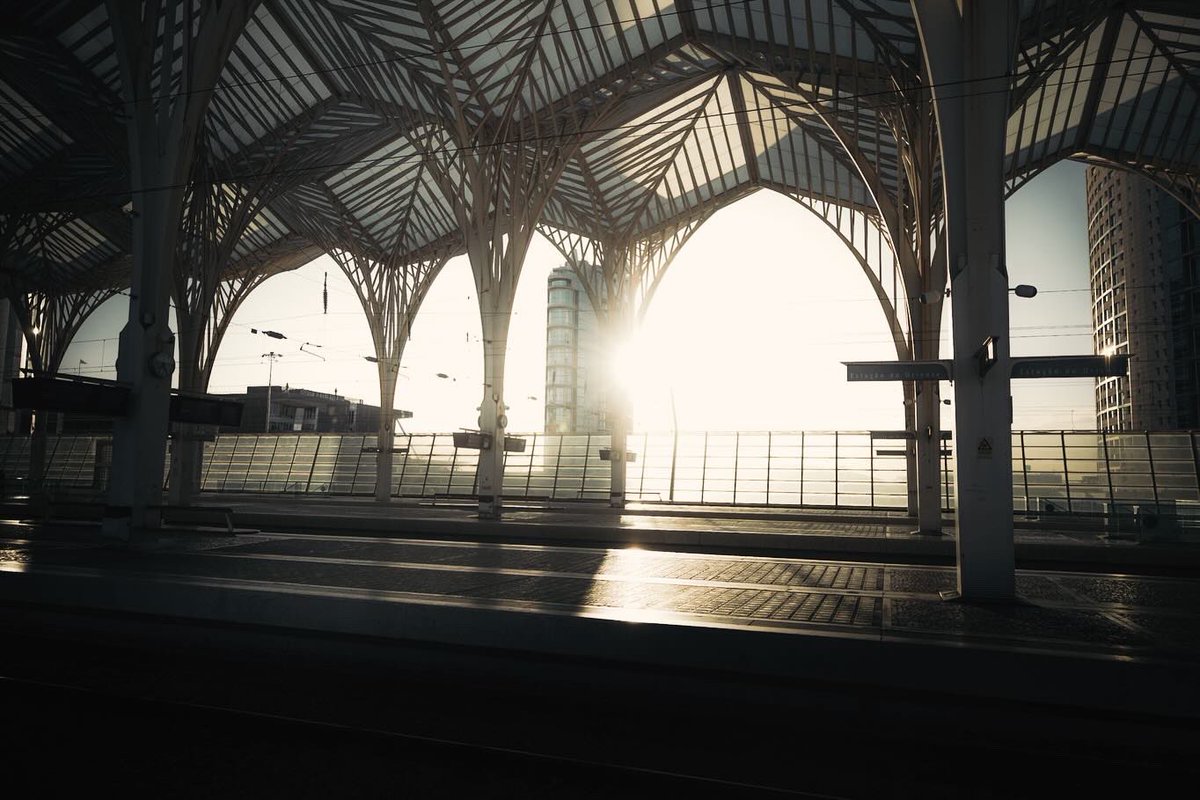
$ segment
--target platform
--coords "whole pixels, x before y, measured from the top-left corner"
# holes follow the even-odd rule
[[[1087,572],[1020,570],[1018,605],[976,606],[944,601],[939,593],[954,586],[952,568],[875,561],[743,556],[624,547],[605,548],[355,535],[356,517],[347,514],[337,535],[275,532],[232,536],[180,532],[126,548],[104,544],[89,527],[3,526],[0,544],[0,627],[11,641],[33,641],[31,653],[51,642],[85,654],[118,644],[140,654],[96,677],[45,658],[59,682],[93,685],[134,682],[135,665],[172,653],[185,665],[214,662],[197,685],[168,690],[219,704],[242,692],[241,704],[267,703],[270,690],[242,686],[248,663],[267,665],[281,686],[298,669],[322,667],[320,695],[345,681],[380,680],[390,686],[442,681],[442,691],[461,699],[503,685],[520,712],[554,719],[552,727],[480,724],[476,700],[455,714],[471,723],[445,729],[446,706],[422,716],[396,715],[440,738],[475,736],[536,751],[559,748],[576,760],[608,747],[645,769],[659,762],[644,742],[631,754],[607,739],[598,744],[556,716],[562,704],[593,703],[588,719],[639,697],[629,717],[670,728],[698,713],[721,731],[743,723],[784,738],[801,734],[785,720],[801,718],[834,736],[926,737],[969,720],[970,740],[981,747],[1048,747],[1073,754],[1116,751],[1128,758],[1166,759],[1182,770],[1200,739],[1200,580]],[[689,770],[715,769],[724,780],[770,775],[769,786],[784,786],[790,778],[744,752],[727,765],[730,744],[714,756],[708,741],[670,755]],[[361,720],[379,712],[361,699],[324,703]],[[271,700],[271,714],[298,714],[295,688]],[[0,661],[4,675],[34,669],[11,649]],[[161,688],[162,678],[150,672],[141,679]]]

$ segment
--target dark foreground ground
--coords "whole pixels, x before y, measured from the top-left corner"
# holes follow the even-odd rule
[[[5,796],[17,798],[121,795],[188,798],[223,797],[611,798],[616,797],[1154,797],[1191,791],[1200,775],[1187,751],[1195,731],[1178,730],[1180,748],[1153,746],[1137,739],[1141,720],[1128,720],[1129,740],[1069,745],[1037,728],[997,733],[990,721],[1004,710],[966,703],[956,709],[932,698],[907,697],[915,710],[909,736],[897,735],[895,719],[877,730],[861,727],[874,706],[902,704],[907,699],[827,688],[804,714],[724,697],[684,704],[654,688],[671,676],[643,675],[647,688],[616,693],[569,682],[540,687],[537,680],[489,683],[484,676],[405,674],[331,664],[309,665],[262,657],[262,653],[144,651],[122,646],[78,646],[28,637],[8,636],[1,692]],[[1114,723],[1081,715],[1070,724]]]

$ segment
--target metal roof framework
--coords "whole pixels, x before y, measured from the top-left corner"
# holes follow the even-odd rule
[[[261,280],[318,248],[334,254],[363,292],[383,279],[412,288],[432,279],[448,255],[465,252],[472,258],[485,332],[486,380],[498,402],[483,415],[502,418],[503,348],[513,293],[529,238],[540,225],[573,261],[598,253],[604,286],[654,285],[674,253],[660,246],[751,190],[781,190],[825,220],[853,250],[879,298],[900,355],[935,358],[946,270],[942,174],[934,100],[1002,92],[1009,102],[1003,171],[1009,192],[1062,158],[1087,158],[1145,172],[1196,210],[1200,155],[1200,9],[1186,0],[1021,0],[1013,3],[1012,72],[936,85],[914,10],[923,0],[497,0],[482,5],[472,0],[250,0],[217,10],[198,0],[56,0],[6,12],[0,52],[0,277],[13,297],[118,285],[132,258],[135,284],[147,220],[130,219],[139,207],[181,222],[167,239],[173,296],[187,327],[185,359],[206,371],[232,310]],[[423,290],[390,292],[389,331],[416,313]]]
[[[343,246],[381,256],[400,252],[412,261],[461,237],[449,200],[431,180],[413,177],[433,153],[482,143],[457,141],[456,116],[492,135],[501,127],[517,135],[539,118],[555,119],[604,102],[625,82],[620,109],[601,129],[575,132],[577,151],[564,168],[538,222],[595,237],[634,238],[740,196],[746,187],[770,187],[878,215],[883,196],[904,204],[902,151],[912,124],[905,113],[924,91],[920,49],[909,3],[892,0],[763,0],[755,2],[527,0],[386,4],[356,0],[303,0],[260,3],[228,56],[204,119],[206,156],[223,167],[212,179],[236,194],[268,173],[286,173],[298,194],[320,192],[341,202],[355,224]],[[128,204],[121,80],[105,3],[62,0],[15,12],[0,41],[0,178],[6,190],[4,269],[35,289],[70,286],[131,250],[119,211]],[[1005,169],[1013,189],[1061,158],[1086,156],[1145,170],[1178,194],[1189,194],[1200,171],[1195,116],[1199,97],[1197,11],[1188,3],[1024,0]],[[293,234],[263,207],[257,232],[229,253],[230,266],[266,244],[263,237]],[[308,153],[294,132],[306,122],[322,122],[326,148]],[[303,205],[326,226],[344,216],[328,204]],[[13,217],[60,212],[57,224],[13,224]],[[552,133],[538,145],[544,149],[575,145]],[[423,122],[442,136],[414,136]]]

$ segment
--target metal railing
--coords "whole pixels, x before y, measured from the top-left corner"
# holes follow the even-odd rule
[[[633,434],[626,445],[637,457],[628,465],[627,496],[633,501],[694,504],[903,508],[907,495],[904,442],[888,442],[886,432],[829,432],[722,432]],[[1184,506],[1200,502],[1200,432],[1149,432],[1015,431],[1012,444],[1014,501],[1017,512],[1115,513],[1124,505]],[[329,434],[228,434],[205,443],[201,485],[208,492],[363,496],[374,494],[377,440],[373,435]],[[608,435],[527,435],[525,451],[506,453],[503,494],[517,499],[602,500],[609,498],[610,470],[599,451],[610,448]],[[474,494],[479,451],[455,448],[451,434],[416,434],[395,437],[392,495],[417,498],[468,497]],[[47,440],[45,487],[100,493],[107,485],[111,446],[106,436],[57,436]],[[0,465],[9,495],[22,490],[29,463],[29,438],[0,436]],[[947,449],[943,454],[943,505],[953,509],[953,457]]]

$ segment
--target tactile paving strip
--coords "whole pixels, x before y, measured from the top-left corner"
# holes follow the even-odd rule
[[[142,573],[297,584],[312,586],[547,604],[576,608],[593,607],[826,624],[863,626],[879,624],[879,598],[865,596],[640,582],[636,580],[594,580],[585,576],[511,576],[487,571],[441,570],[407,566],[385,566],[272,559],[206,558],[202,555],[144,554],[123,558],[122,567]]]
[[[1130,630],[1099,612],[1071,609],[1061,609],[1031,605],[1001,606],[983,606],[904,599],[889,599],[890,612],[888,628],[895,630],[908,630],[958,636],[981,636],[1011,639],[1072,641],[1113,646],[1148,646],[1154,643],[1151,637]]]
[[[606,552],[408,544],[384,542],[342,542],[327,540],[280,539],[272,541],[224,548],[222,552],[245,554],[355,559],[416,564],[439,564],[485,569],[507,569],[625,577],[641,579],[691,580],[712,582],[878,591],[883,588],[883,569],[877,566],[817,563],[730,557],[695,557],[677,554],[635,550],[615,550]]]

